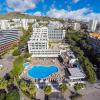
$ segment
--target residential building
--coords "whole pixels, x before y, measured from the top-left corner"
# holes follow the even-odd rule
[[[0,29],[4,30],[9,28],[10,27],[8,21],[9,20],[0,20]]]
[[[54,45],[51,44],[53,43],[49,43],[53,40],[63,40],[65,35],[65,31],[63,30],[64,31],[58,30],[53,31],[55,30],[51,30],[47,27],[41,27],[39,28],[33,28],[33,33],[29,41],[28,42],[28,47],[29,53],[32,53],[32,56],[35,57],[58,57],[58,55],[59,55],[64,51],[59,48],[58,49],[56,44]],[[58,36],[57,34],[58,32]]]
[[[58,29],[63,27],[63,24],[61,22],[57,21],[50,21],[48,25],[48,27],[55,29]]]
[[[80,29],[80,23],[75,22],[74,25],[74,30],[79,31]]]
[[[89,30],[93,32],[95,32],[97,27],[98,21],[96,20],[91,20],[89,23]]]
[[[36,19],[10,19],[8,20],[0,20],[0,28],[1,30],[14,29],[18,29],[22,27],[25,29],[29,28],[28,27],[28,24],[31,23],[37,22],[36,21]]]

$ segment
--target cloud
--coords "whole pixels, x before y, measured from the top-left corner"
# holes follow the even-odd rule
[[[81,0],[72,0],[73,3],[77,3]]]
[[[38,11],[33,14],[36,16],[42,16],[42,13],[39,11]]]
[[[23,12],[29,9],[32,9],[36,7],[36,2],[35,1],[37,0],[6,0],[6,1],[8,8],[8,9],[16,11],[20,11]]]
[[[94,13],[93,12],[93,11],[88,8],[84,8],[76,10],[71,10],[71,11],[63,9],[57,10],[59,9],[54,8],[52,9],[51,9],[47,12],[47,16],[57,18],[68,18],[82,20],[87,20],[87,21],[92,19],[96,19],[100,21],[100,14]]]
[[[50,11],[47,12],[47,16],[51,17],[60,18],[66,18],[66,15],[67,11],[63,9],[59,10],[55,9],[56,8],[51,8]]]

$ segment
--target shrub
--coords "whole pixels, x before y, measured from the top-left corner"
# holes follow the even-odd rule
[[[22,56],[18,56],[13,63],[13,68],[11,72],[11,76],[16,77],[17,77],[21,74],[24,69],[23,65],[24,61],[24,57]]]
[[[63,83],[63,84],[60,85],[59,88],[62,93],[63,93],[68,89],[67,85]]]
[[[78,83],[74,85],[74,89],[78,92],[80,90],[85,87],[85,84],[82,83]]]
[[[14,49],[13,56],[17,56],[21,54],[21,53],[19,49],[16,49],[15,51]]]
[[[44,89],[45,94],[50,95],[52,91],[52,90],[51,86],[45,86]]]
[[[20,100],[20,96],[17,90],[15,90],[11,91],[11,92],[7,94],[6,99],[7,100]]]

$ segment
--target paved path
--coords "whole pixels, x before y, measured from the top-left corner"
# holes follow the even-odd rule
[[[38,89],[36,95],[36,99],[44,100],[44,91],[40,89]]]
[[[98,85],[95,84],[93,85],[89,85],[86,87],[87,88],[82,90],[79,92],[83,95],[81,100],[100,100],[100,89],[96,87]]]
[[[0,69],[0,77],[3,77],[7,74],[5,73],[9,73],[12,69],[13,67],[13,63],[14,57],[12,55],[12,51],[10,51],[10,52],[4,55],[2,59],[0,59],[0,65],[3,65],[3,68]]]

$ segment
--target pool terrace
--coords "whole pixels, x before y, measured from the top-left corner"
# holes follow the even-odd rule
[[[47,82],[55,81],[62,82],[64,78],[65,73],[64,70],[64,66],[59,62],[57,58],[31,58],[31,59],[30,63],[28,67],[25,67],[25,68],[23,72],[20,76],[21,79],[27,79],[28,80],[29,79],[35,82],[37,82],[37,80],[38,80],[42,81],[40,80]],[[52,74],[47,77],[43,78],[40,79],[42,80],[34,78],[30,77],[27,73],[29,69],[30,70],[32,67],[33,66],[38,66],[36,65],[41,65],[46,67],[51,66],[55,66],[60,70],[57,72]]]

